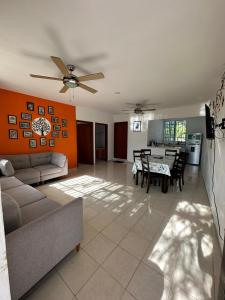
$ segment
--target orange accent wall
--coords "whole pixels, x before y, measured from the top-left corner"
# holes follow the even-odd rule
[[[6,90],[0,89],[0,154],[13,154],[30,153],[52,151],[64,153],[68,157],[69,163],[69,168],[77,167],[77,155],[76,120],[76,108],[73,106],[28,95]],[[32,120],[38,117],[42,117],[38,113],[38,106],[42,106],[45,107],[45,117],[52,125],[51,132],[53,129],[53,124],[57,124],[61,125],[61,119],[67,119],[67,127],[62,127],[59,133],[60,137],[55,137],[55,147],[49,147],[49,139],[51,139],[51,133],[46,136],[47,142],[47,146],[40,146],[40,136],[34,133],[32,139],[37,139],[37,148],[29,148],[29,138],[23,138],[23,129],[19,129],[19,122],[26,122],[26,120],[21,120],[21,112],[32,114]],[[51,115],[48,114],[48,106],[54,106],[54,116],[59,118],[59,123],[51,123]],[[9,129],[18,129],[18,139],[9,139]],[[17,124],[8,124],[8,115],[13,115],[17,116]],[[34,102],[34,111],[28,111],[26,103],[29,102]],[[68,130],[68,138],[62,138],[62,130]],[[32,130],[31,128],[24,130]]]

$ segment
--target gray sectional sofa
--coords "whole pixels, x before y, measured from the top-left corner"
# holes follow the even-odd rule
[[[15,169],[15,176],[0,176],[0,183],[4,222],[6,235],[6,244],[11,294],[13,300],[17,300],[22,296],[71,251],[77,247],[77,251],[82,238],[82,225],[83,209],[82,198],[73,199],[70,203],[63,205],[49,199],[38,190],[24,183],[25,182],[32,183],[37,182],[51,178],[57,174],[65,174],[65,171],[50,174],[42,171],[47,169],[42,168],[45,159],[45,165],[50,165],[54,161],[53,156],[43,155],[39,155],[38,159],[33,157],[29,164],[28,156],[20,156],[20,160],[9,157]],[[25,176],[26,172],[21,170],[27,170],[32,169],[38,173],[29,170],[30,177]],[[63,169],[65,165],[62,159],[60,163]]]
[[[64,154],[60,153],[50,152],[45,152],[41,153],[28,154],[8,155],[0,155],[0,160],[2,159],[9,160],[13,167],[14,171],[13,175],[22,181],[27,184],[32,184],[42,182],[51,179],[67,175],[68,173],[68,162],[67,158]]]

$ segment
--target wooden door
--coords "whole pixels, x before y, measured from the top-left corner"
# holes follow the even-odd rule
[[[114,158],[125,159],[127,159],[127,147],[128,129],[128,122],[116,122],[118,123],[114,123]]]
[[[78,163],[92,164],[94,163],[93,154],[93,123],[91,122],[77,121],[77,143],[78,159]]]

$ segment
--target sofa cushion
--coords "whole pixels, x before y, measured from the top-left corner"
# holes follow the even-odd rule
[[[0,183],[1,189],[2,191],[12,188],[23,185],[23,182],[22,182],[15,177],[13,176],[11,177],[0,177]]]
[[[34,188],[28,185],[24,185],[26,184],[13,188],[7,190],[6,193],[15,199],[16,202],[18,203],[19,207],[22,207],[29,204],[40,200],[44,198],[45,197],[41,192]]]
[[[60,153],[53,153],[52,156],[51,163],[57,166],[62,168],[63,167],[64,167],[66,160],[66,156],[64,154]]]
[[[42,165],[34,167],[34,169],[38,170],[40,172],[41,176],[45,176],[50,174],[54,174],[62,171],[63,170],[59,167],[55,165],[51,164],[45,164],[47,165]]]
[[[24,169],[16,170],[15,172],[15,176],[22,181],[26,183],[27,182],[31,182],[28,180],[35,179],[37,180],[33,182],[39,182],[40,180],[40,172],[37,170],[33,168],[26,168],[28,169]]]
[[[24,225],[44,215],[61,206],[61,205],[56,202],[53,201],[48,199],[49,198],[44,198],[39,201],[25,206],[21,208],[22,220],[22,225]]]
[[[17,155],[2,155],[1,154],[0,159],[5,159],[10,160],[14,169],[17,170],[19,169],[30,168],[30,159],[29,155],[25,154],[19,154]]]
[[[2,193],[2,204],[3,214],[5,233],[7,234],[16,229],[20,227],[22,223],[21,215],[21,211],[20,208],[15,200],[9,195],[3,192]]]
[[[30,155],[31,165],[32,167],[46,164],[49,164],[51,160],[52,156],[52,152],[45,152],[43,153],[38,153],[32,154]]]
[[[8,176],[13,176],[15,172],[13,167],[10,161],[5,159],[1,159],[0,162],[0,169],[3,176],[5,176],[10,177]]]

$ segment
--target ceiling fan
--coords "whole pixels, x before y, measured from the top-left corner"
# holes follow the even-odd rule
[[[100,72],[98,73],[90,74],[78,77],[72,73],[75,69],[75,66],[71,64],[65,65],[61,58],[53,56],[51,56],[52,61],[53,61],[62,73],[63,74],[63,78],[59,78],[46,76],[31,74],[29,75],[34,78],[46,79],[51,80],[62,81],[64,85],[60,91],[58,92],[60,93],[64,93],[70,88],[74,88],[79,87],[90,92],[94,94],[98,91],[80,82],[100,79],[104,78],[104,74]]]
[[[157,109],[148,107],[150,106],[154,106],[158,104],[154,103],[146,103],[145,101],[141,103],[126,103],[124,104],[130,108],[123,110],[122,111],[122,112],[133,113],[139,115],[141,115],[145,113],[146,112],[154,111]]]

